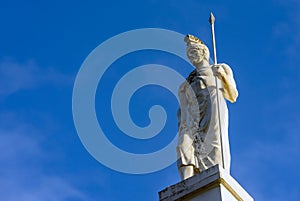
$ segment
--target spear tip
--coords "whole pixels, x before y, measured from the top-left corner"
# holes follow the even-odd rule
[[[214,24],[215,20],[215,18],[212,12],[210,14],[209,22],[211,25]]]

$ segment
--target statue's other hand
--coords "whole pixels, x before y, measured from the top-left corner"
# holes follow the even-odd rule
[[[223,64],[215,64],[217,65],[213,65],[212,69],[214,74],[214,76],[216,76],[220,79],[224,78],[227,74],[226,73],[226,72],[223,67]]]
[[[226,99],[233,103],[235,102],[238,96],[238,92],[236,88],[236,85],[234,80],[232,71],[230,67],[226,64],[222,63],[223,64],[218,64],[213,66],[212,68],[215,75],[216,76],[222,81],[223,89],[223,94]]]

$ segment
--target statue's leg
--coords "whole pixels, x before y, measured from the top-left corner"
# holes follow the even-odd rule
[[[181,180],[184,180],[190,177],[194,176],[194,166],[192,165],[183,165],[185,166],[181,166],[180,169],[180,174]]]

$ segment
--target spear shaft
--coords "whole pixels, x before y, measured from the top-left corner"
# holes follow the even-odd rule
[[[220,140],[222,163],[223,168],[225,169],[224,158],[223,144],[222,135],[221,119],[220,115],[220,111],[219,94],[219,90],[217,76],[215,76],[216,90],[217,106],[216,110],[217,109],[218,118],[219,128]],[[213,49],[214,61],[214,65],[217,65],[216,47],[215,37],[215,33],[214,26],[215,18],[212,12],[211,12],[209,20],[210,25],[211,23],[212,41]]]

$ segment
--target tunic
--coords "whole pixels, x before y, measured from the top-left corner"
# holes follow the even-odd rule
[[[217,101],[215,77],[214,77],[211,66],[202,67],[191,72],[189,76],[184,83],[180,85],[178,94],[180,102],[180,108],[178,111],[178,139],[177,154],[179,159],[178,162],[178,167],[189,165],[193,165],[196,172],[204,170],[219,163],[225,170],[230,171],[230,155],[228,135],[228,109],[223,94],[222,82],[218,78],[219,93],[219,104],[221,124],[224,167],[222,163],[222,154],[220,136],[220,128],[217,107]]]

